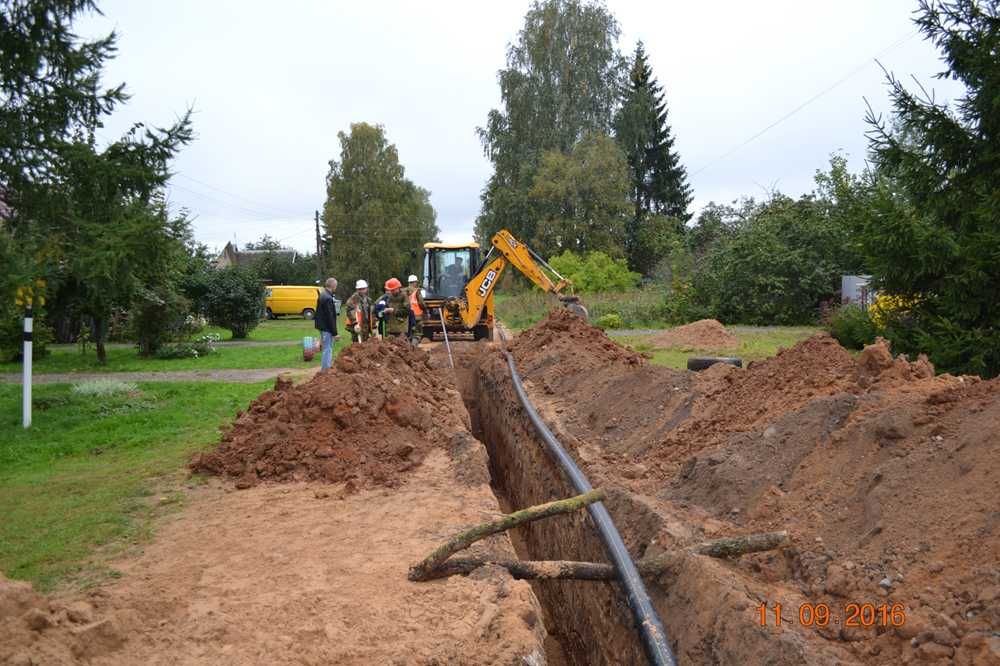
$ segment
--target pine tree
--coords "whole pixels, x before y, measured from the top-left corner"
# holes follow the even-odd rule
[[[913,304],[908,314],[892,332],[895,351],[928,352],[939,370],[995,376],[1000,372],[1000,142],[1000,3],[996,0],[920,0],[916,21],[923,35],[941,51],[946,70],[937,76],[963,82],[964,94],[951,105],[939,103],[925,91],[910,91],[891,74],[887,81],[895,114],[888,122],[872,113],[868,117],[871,158],[876,167],[875,202],[858,220],[857,237],[878,287]]]
[[[636,48],[622,105],[614,119],[615,136],[627,157],[632,184],[631,196],[635,212],[628,228],[627,245],[630,268],[648,274],[657,258],[645,251],[640,242],[642,227],[652,214],[675,219],[678,234],[691,216],[688,210],[692,197],[685,170],[675,149],[671,128],[667,123],[667,109],[663,91],[653,74],[641,40]]]

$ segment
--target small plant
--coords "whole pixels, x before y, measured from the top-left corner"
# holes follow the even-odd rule
[[[125,395],[138,391],[138,384],[110,379],[98,379],[74,384],[71,389],[71,393],[75,395],[87,397],[107,398],[119,395]]]
[[[611,312],[603,315],[596,320],[595,325],[603,329],[619,329],[623,327],[623,322],[621,316],[617,313]]]
[[[880,330],[870,315],[869,311],[848,303],[833,311],[829,318],[829,330],[832,336],[843,346],[850,349],[861,349],[866,345],[873,343]]]
[[[218,334],[211,333],[200,336],[190,341],[176,343],[164,346],[156,353],[156,357],[162,359],[170,359],[197,358],[211,354],[216,352],[215,344],[219,342],[222,337]]]

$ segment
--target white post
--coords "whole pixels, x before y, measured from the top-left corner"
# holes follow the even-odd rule
[[[33,324],[33,314],[32,309],[29,305],[25,311],[24,323],[23,368],[22,384],[23,388],[23,426],[26,430],[31,426],[32,416],[32,370],[33,344],[32,340]]]

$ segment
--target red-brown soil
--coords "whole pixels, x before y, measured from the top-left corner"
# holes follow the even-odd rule
[[[442,368],[431,367],[427,353],[399,341],[350,346],[338,355],[333,370],[319,373],[307,382],[296,385],[279,380],[274,389],[261,395],[240,415],[215,450],[196,457],[191,468],[235,478],[239,487],[249,487],[261,481],[350,481],[353,486],[398,486],[412,469],[419,465],[429,450],[447,441],[447,434],[469,426],[466,412],[452,408],[461,402],[453,383]]]
[[[439,544],[444,536],[500,511],[488,485],[463,483],[458,477],[477,467],[485,478],[484,453],[432,450],[407,483],[396,489],[376,488],[347,494],[340,483],[263,484],[240,492],[223,483],[201,490],[188,508],[164,525],[140,557],[115,563],[122,577],[89,593],[46,599],[23,587],[13,590],[0,578],[0,664],[125,666],[290,664],[367,666],[371,664],[496,664],[543,663],[541,610],[528,584],[494,568],[424,584],[406,580],[407,568]],[[514,556],[505,536],[486,542],[491,553]]]
[[[386,342],[351,347],[340,354],[335,368],[295,387],[283,380],[251,404],[216,450],[197,459],[192,467],[216,472],[225,478],[187,495],[190,505],[166,524],[139,557],[113,563],[123,576],[90,592],[45,599],[25,585],[0,579],[0,664],[92,664],[96,665],[251,664],[544,664],[546,635],[541,608],[529,585],[494,567],[483,567],[469,575],[422,583],[407,581],[407,570],[450,535],[501,512],[490,488],[486,449],[470,433],[468,417],[452,376],[409,345]],[[472,547],[472,554],[509,558],[515,555],[507,535],[496,535]]]
[[[653,346],[659,348],[674,348],[686,350],[720,350],[733,349],[739,347],[739,342],[736,337],[725,328],[719,321],[712,319],[704,319],[666,330],[653,336],[650,341]]]
[[[659,534],[657,543],[668,543],[689,528],[697,538],[779,529],[789,530],[794,544],[782,552],[746,557],[728,566],[758,598],[783,604],[786,628],[812,633],[847,650],[858,663],[1000,663],[1000,437],[1000,380],[982,381],[974,377],[935,376],[928,361],[893,358],[884,340],[853,357],[828,336],[820,334],[744,370],[720,365],[698,374],[654,367],[617,352],[607,353],[602,331],[555,314],[511,346],[534,399],[597,484],[617,486],[661,509],[666,524],[685,526]],[[907,622],[902,626],[844,627],[849,603],[904,604]],[[841,624],[802,628],[797,609],[804,602],[828,604]]]

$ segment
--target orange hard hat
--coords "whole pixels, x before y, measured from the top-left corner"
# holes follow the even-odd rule
[[[392,290],[401,288],[402,284],[397,278],[393,277],[386,281],[384,286],[386,290]]]

